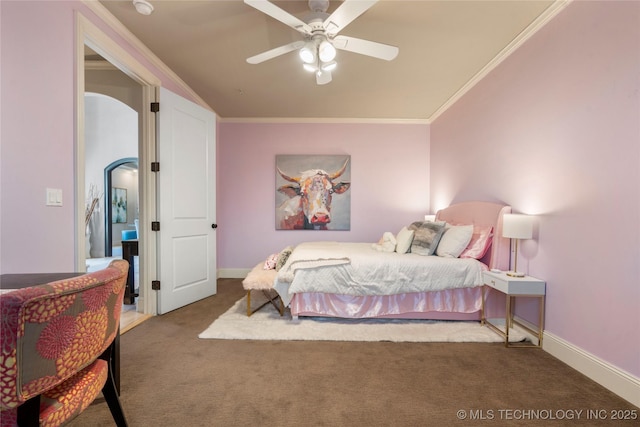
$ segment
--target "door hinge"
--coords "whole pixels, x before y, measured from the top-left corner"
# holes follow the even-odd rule
[[[159,102],[152,102],[150,105],[151,112],[157,113],[158,112],[159,112],[160,107]]]
[[[161,288],[161,282],[158,280],[153,280],[151,283],[152,290],[160,290]]]
[[[160,231],[160,222],[158,221],[153,221],[151,224],[151,230],[154,231]]]
[[[151,171],[154,172],[159,172],[160,170],[160,166],[159,162],[152,162],[151,165]]]

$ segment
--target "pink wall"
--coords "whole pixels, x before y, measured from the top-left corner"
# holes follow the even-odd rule
[[[270,253],[309,238],[310,231],[274,231],[275,154],[350,154],[352,158],[352,229],[348,232],[326,232],[323,239],[374,241],[385,231],[394,231],[431,209],[441,208],[453,201],[474,199],[507,201],[516,211],[539,215],[536,239],[525,243],[519,266],[548,281],[547,330],[636,376],[640,376],[639,310],[640,208],[640,160],[638,64],[640,6],[638,2],[577,2],[570,6],[431,126],[419,125],[327,124],[255,124],[225,123],[219,124],[218,189],[218,263],[220,268],[249,268]],[[80,1],[14,2],[0,1],[2,107],[0,111],[0,273],[72,270],[74,266],[74,57],[74,12],[80,10],[164,82],[164,86],[188,98],[178,85],[106,27]],[[45,208],[44,197],[47,186],[63,189],[64,207]]]
[[[1,2],[2,73],[1,78],[2,107],[1,205],[1,263],[2,273],[25,271],[74,269],[74,168],[73,164],[74,148],[74,57],[73,40],[74,34],[73,15],[68,6],[62,6],[54,2]],[[63,207],[45,207],[45,191],[46,187],[63,189]]]
[[[640,376],[640,342],[637,338],[640,325],[640,173],[639,77],[640,73],[640,2],[596,2],[578,1],[573,3],[431,125],[431,203],[435,209],[456,200],[495,199],[511,204],[514,211],[537,215],[538,224],[534,240],[524,242],[519,268],[547,281],[546,330],[636,376]]]
[[[94,22],[158,77],[168,89],[189,97],[175,82],[151,65],[147,60],[102,23],[80,1],[1,1],[0,5],[1,57],[2,70],[0,84],[2,96],[1,122],[0,193],[0,273],[56,271],[73,271],[75,267],[74,173],[75,127],[75,12],[80,11]],[[63,190],[63,207],[45,207],[45,188],[57,188]]]
[[[429,207],[429,126],[425,124],[323,124],[293,123],[285,124],[223,123],[219,124],[217,193],[218,231],[218,269],[250,268],[270,254],[286,247],[306,240],[367,241],[376,242],[384,231],[398,232],[402,226],[423,218]],[[275,230],[275,154],[347,154],[351,156],[351,231]]]

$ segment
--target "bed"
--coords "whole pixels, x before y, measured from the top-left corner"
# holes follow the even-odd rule
[[[493,269],[507,270],[509,266],[510,241],[502,237],[503,215],[511,212],[511,208],[503,204],[484,202],[463,202],[438,211],[434,222],[418,221],[403,229],[396,235],[385,234],[377,244],[342,242],[310,242],[299,244],[290,250],[276,277],[274,286],[294,318],[304,316],[354,318],[391,318],[453,320],[480,320],[482,303],[482,271]],[[450,247],[454,234],[468,233],[472,228],[472,236],[461,253],[441,253],[439,245]],[[425,246],[421,227],[431,227],[426,230],[434,239],[434,224],[444,226],[434,248],[432,240]],[[408,231],[412,231],[409,249],[405,249]],[[391,251],[388,244],[392,244],[395,250]]]

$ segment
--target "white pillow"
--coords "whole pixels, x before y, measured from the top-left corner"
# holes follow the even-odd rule
[[[396,239],[394,235],[390,232],[384,232],[383,236],[378,243],[375,243],[371,246],[376,250],[384,252],[394,252],[396,247]]]
[[[414,231],[410,230],[406,227],[403,227],[397,235],[396,238],[396,252],[402,254],[406,253],[411,248],[412,240],[413,242]]]
[[[443,257],[449,257],[458,258],[468,245],[470,243],[474,230],[473,225],[464,225],[460,226],[448,226],[441,238],[436,249],[436,255]]]

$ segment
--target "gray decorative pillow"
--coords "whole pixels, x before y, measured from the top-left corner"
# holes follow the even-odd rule
[[[418,221],[411,224],[408,229],[414,231],[414,237],[411,246],[411,253],[415,253],[421,255],[433,255],[444,232],[446,223],[442,222]]]
[[[276,267],[275,266],[276,271],[280,271],[280,270],[285,264],[292,252],[293,248],[292,246],[288,246],[279,253],[277,258]]]

